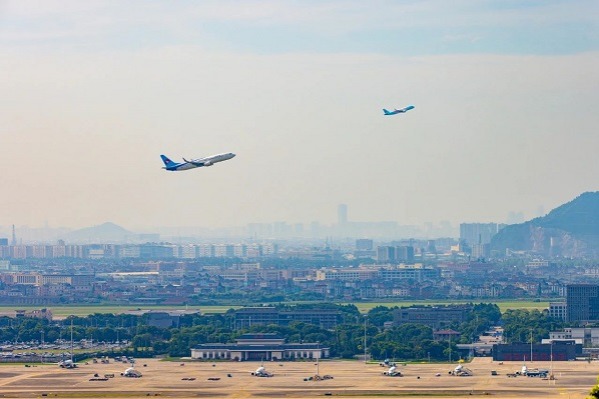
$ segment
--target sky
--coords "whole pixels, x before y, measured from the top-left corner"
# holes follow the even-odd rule
[[[258,222],[335,223],[337,204],[348,204],[350,221],[393,221],[410,226],[430,222],[504,222],[510,212],[522,212],[525,219],[539,216],[587,191],[599,191],[599,111],[599,3],[595,0],[534,1],[488,0],[403,0],[129,1],[0,1],[0,186],[0,226],[18,225],[81,228],[111,221],[134,231],[164,226],[226,227]],[[181,172],[163,171],[160,153],[177,160],[226,152],[236,152],[236,158],[213,166]],[[391,117],[383,116],[382,108],[397,108],[413,103],[415,110]]]

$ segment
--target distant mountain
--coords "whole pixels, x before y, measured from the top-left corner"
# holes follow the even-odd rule
[[[507,249],[531,251],[548,256],[583,257],[599,257],[599,192],[585,192],[572,201],[558,207],[545,216],[537,218],[521,224],[511,225],[506,227],[493,237],[491,244],[492,249],[503,251]]]
[[[107,222],[100,225],[95,226],[72,231],[64,237],[67,242],[90,243],[117,243],[126,242],[137,234],[127,230],[122,227],[110,222]]]

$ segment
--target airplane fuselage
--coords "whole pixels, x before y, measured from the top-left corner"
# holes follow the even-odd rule
[[[395,115],[401,113],[405,113],[410,110],[416,108],[412,105],[410,105],[401,109],[394,109],[393,111],[389,111],[385,109],[383,109],[384,113],[384,115]]]
[[[171,162],[166,165],[162,168],[168,171],[179,171],[192,169],[200,167],[204,167],[211,166],[216,163],[228,160],[236,156],[234,153],[224,153],[206,157],[189,160],[184,159],[184,162],[179,163]]]

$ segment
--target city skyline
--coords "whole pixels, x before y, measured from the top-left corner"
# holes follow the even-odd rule
[[[348,221],[396,221],[404,226],[445,220],[456,226],[462,222],[503,222],[511,215],[529,220],[587,191],[598,191],[596,159],[599,92],[599,53],[596,1],[504,2],[365,2],[331,1],[294,2],[263,1],[149,2],[140,3],[55,1],[49,2],[8,1],[1,4],[0,42],[4,103],[0,110],[1,156],[5,166],[0,214],[0,226],[52,226],[78,229],[110,221],[138,232],[162,226],[219,228],[277,221],[335,223],[337,204],[349,204]],[[161,169],[160,154],[190,158],[231,151],[238,156],[214,167],[170,174]],[[417,106],[407,114],[384,117],[381,109],[409,105]]]
[[[380,239],[439,238],[451,237],[456,238],[460,237],[462,226],[466,224],[487,224],[506,225],[526,222],[522,212],[510,212],[504,221],[463,221],[453,224],[447,220],[408,225],[399,221],[385,220],[372,221],[364,220],[355,220],[351,218],[351,209],[348,204],[338,204],[336,208],[336,220],[330,223],[314,220],[308,222],[277,220],[279,221],[256,221],[238,225],[216,227],[202,226],[156,226],[134,229],[109,221],[80,228],[74,228],[66,226],[50,226],[47,222],[42,226],[32,226],[15,224],[9,225],[0,225],[0,238],[14,240],[15,228],[24,236],[27,242],[49,242],[63,239],[71,232],[110,225],[127,230],[130,234],[151,235],[159,234],[163,237],[186,236],[199,238],[220,237],[230,237],[241,238],[245,237],[276,238],[329,238],[333,237],[358,238],[370,237]],[[543,210],[539,210],[538,216],[544,216]]]
[[[482,224],[506,225],[501,222],[462,222],[457,225],[453,225],[448,221],[431,222],[418,225],[410,225],[402,224],[398,221],[359,221],[353,220],[349,217],[351,208],[346,204],[337,204],[337,221],[329,224],[318,221],[312,221],[308,223],[284,221],[254,222],[236,226],[227,226],[211,229],[205,226],[158,226],[141,230],[133,230],[109,221],[93,226],[86,226],[82,230],[97,228],[110,225],[109,229],[115,228],[127,230],[127,234],[135,234],[151,236],[159,235],[161,240],[166,237],[183,236],[208,238],[212,235],[216,237],[255,238],[311,238],[318,239],[335,237],[356,238],[372,237],[379,240],[419,238],[441,238],[450,237],[457,238],[462,235],[461,230],[465,224]],[[0,238],[5,238],[10,241],[17,240],[15,229],[29,241],[43,241],[48,242],[58,239],[65,239],[72,232],[76,232],[80,230],[66,227],[55,227],[46,225],[41,227],[11,225],[13,226],[0,226]],[[159,239],[154,237],[149,241],[156,241]],[[508,219],[515,216],[508,214]]]

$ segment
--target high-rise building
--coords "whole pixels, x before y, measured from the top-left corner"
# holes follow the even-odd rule
[[[408,264],[413,264],[414,262],[414,247],[412,246],[397,246],[395,250],[395,259],[396,261]]]
[[[14,223],[12,226],[12,237],[11,244],[12,246],[16,246],[17,245],[17,241],[16,236]]]
[[[359,251],[371,251],[373,248],[373,240],[371,239],[357,239],[355,243],[355,249]]]
[[[567,307],[565,302],[550,302],[549,307],[549,316],[560,320],[566,321],[567,319]]]
[[[489,244],[493,236],[499,231],[499,227],[497,223],[461,223],[460,226],[460,241],[464,242],[471,246],[478,244]]]
[[[580,322],[599,321],[599,285],[583,284],[573,284],[566,287],[566,318],[568,322]]]
[[[377,249],[377,260],[379,263],[390,262],[399,262],[409,264],[414,264],[414,246],[378,246]]]
[[[480,259],[489,258],[491,253],[490,246],[490,244],[475,244],[471,246],[471,255],[473,259]]]
[[[355,242],[355,247],[354,256],[357,258],[375,258],[377,252],[373,248],[373,239],[357,239]]]
[[[395,251],[395,247],[393,246],[381,246],[377,247],[377,260],[379,263],[390,262],[395,261],[396,257]]]

